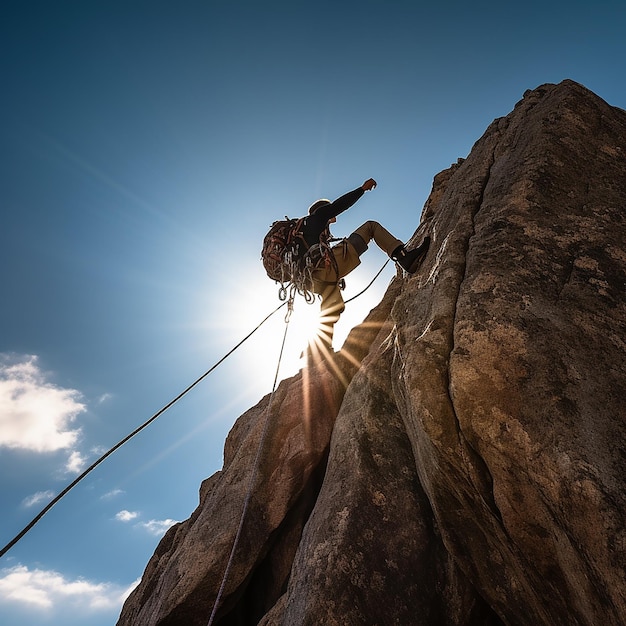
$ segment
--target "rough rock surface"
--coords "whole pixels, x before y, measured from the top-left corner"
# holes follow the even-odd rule
[[[251,476],[255,486],[214,625],[281,625],[620,626],[626,618],[626,114],[570,80],[528,91],[508,116],[494,121],[466,158],[436,176],[415,238],[429,232],[434,242],[418,275],[395,278],[381,304],[348,340],[334,365],[312,365],[279,386],[267,413],[268,397],[239,418],[226,443],[224,469],[202,484],[199,506],[190,519],[167,532],[120,615],[119,626],[207,625],[234,541]],[[256,449],[263,437],[265,443],[254,475]]]

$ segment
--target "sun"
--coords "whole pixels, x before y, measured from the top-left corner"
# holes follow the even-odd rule
[[[232,293],[228,302],[222,304],[219,314],[218,326],[223,329],[228,341],[234,343],[254,331],[250,338],[237,350],[246,354],[244,366],[246,375],[255,380],[267,380],[273,377],[280,358],[280,379],[293,375],[303,367],[303,358],[309,343],[314,341],[318,333],[320,312],[318,299],[309,305],[299,294],[295,297],[292,311],[289,312],[287,303],[280,300],[278,294],[278,285],[269,281],[263,276],[263,280],[249,281],[241,293]],[[226,339],[222,336],[220,342]]]
[[[312,355],[314,363],[324,360],[328,355],[322,344],[320,300],[317,296],[310,305],[300,294],[295,297],[292,311],[286,324],[288,305],[279,299],[279,285],[270,279],[258,268],[233,268],[234,275],[245,275],[246,279],[213,284],[209,294],[195,307],[204,322],[199,321],[204,331],[204,337],[199,343],[216,355],[221,352],[226,353],[250,334],[229,360],[230,365],[223,366],[235,372],[239,385],[251,392],[265,393],[271,389],[276,375],[279,381],[294,375],[311,362],[307,355]],[[365,293],[359,295],[368,285],[373,273],[361,271],[352,278],[343,296],[347,306],[335,328],[333,346],[335,351],[339,350],[353,327],[361,324],[369,312],[382,298],[386,285],[384,278]]]
[[[320,307],[318,297],[311,303],[307,303],[301,295],[294,298],[292,312],[288,312],[288,304],[281,311],[281,317],[283,321],[283,333],[285,340],[281,366],[281,371],[286,375],[291,375],[303,367],[306,362],[306,352],[313,346],[318,346],[320,342]]]

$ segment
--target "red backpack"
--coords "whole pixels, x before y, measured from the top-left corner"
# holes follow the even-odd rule
[[[296,292],[304,296],[307,302],[312,302],[314,298],[313,290],[312,272],[323,263],[333,263],[334,259],[327,242],[321,242],[313,246],[309,247],[303,237],[302,228],[305,218],[296,219],[285,217],[284,220],[275,221],[264,238],[261,254],[261,258],[268,277],[275,281],[280,283],[279,297],[284,301],[287,297],[287,288],[291,285],[290,297]]]
[[[261,254],[262,261],[267,274],[270,278],[282,284],[293,282],[294,274],[306,252],[308,247],[302,235],[301,228],[304,218],[291,219],[287,217],[283,220],[274,221],[264,239]]]

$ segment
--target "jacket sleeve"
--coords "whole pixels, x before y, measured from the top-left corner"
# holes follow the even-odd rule
[[[315,212],[326,221],[327,221],[345,211],[355,204],[365,193],[362,187],[359,187],[343,195],[328,205],[322,207]]]

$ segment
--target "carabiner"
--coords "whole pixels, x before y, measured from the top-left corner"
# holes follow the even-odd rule
[[[287,303],[287,312],[285,316],[285,323],[288,324],[289,322],[294,309],[294,298],[292,297],[291,296]]]

